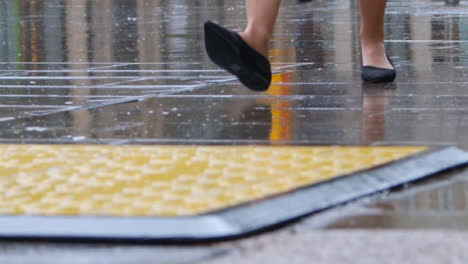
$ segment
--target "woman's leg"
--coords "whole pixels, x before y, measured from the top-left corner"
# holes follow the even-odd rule
[[[384,17],[387,0],[360,0],[361,20],[361,42],[363,66],[371,66],[389,69],[394,69],[386,57],[386,53],[384,45]]]
[[[205,23],[205,46],[209,57],[216,65],[234,75],[240,80],[240,82],[250,89],[258,91],[263,91],[267,90],[271,83],[272,77],[271,66],[268,57],[269,42],[272,35],[281,0],[246,0],[247,8],[248,24],[245,31],[237,33],[228,30],[217,24],[210,21]]]
[[[281,0],[246,0],[248,24],[245,31],[239,33],[240,36],[253,48],[266,57],[268,56],[269,41],[273,32]]]

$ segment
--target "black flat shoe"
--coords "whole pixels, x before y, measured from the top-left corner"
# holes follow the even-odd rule
[[[205,48],[210,59],[217,65],[237,77],[243,85],[252,90],[259,91],[265,91],[270,87],[272,76],[269,60],[252,48],[235,32],[226,29],[212,22],[209,21],[204,24],[205,36]]]
[[[389,69],[371,66],[363,66],[362,68],[362,72],[361,76],[363,81],[365,82],[376,83],[385,83],[392,82],[395,80],[396,76],[396,71],[392,61],[387,54],[387,58],[391,65],[392,65],[393,69]]]

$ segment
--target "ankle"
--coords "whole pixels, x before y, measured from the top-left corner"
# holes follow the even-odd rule
[[[371,37],[365,36],[361,34],[360,38],[361,46],[366,47],[374,47],[383,46],[384,44],[384,38],[382,37],[377,38],[373,36]]]
[[[243,32],[239,32],[239,34],[247,44],[253,48],[265,57],[268,58],[269,43],[270,37],[269,35],[264,33],[258,32],[253,32],[249,30],[247,30]]]
[[[370,44],[361,44],[361,47],[363,55],[372,55],[376,53],[381,53],[385,51],[385,47],[383,43],[381,44],[377,44],[374,43]]]
[[[370,39],[365,39],[361,38],[361,49],[363,56],[369,55],[370,56],[371,56],[385,52],[385,48],[384,41],[382,40],[377,40],[373,39],[369,40]]]
[[[382,40],[375,41],[361,40],[361,44],[362,60],[363,66],[373,66],[381,68],[394,69],[387,57],[387,54],[385,48],[384,41]]]

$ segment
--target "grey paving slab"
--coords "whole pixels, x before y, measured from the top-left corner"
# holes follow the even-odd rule
[[[395,83],[388,85],[363,85],[360,79],[359,22],[356,1],[316,0],[299,5],[294,0],[284,1],[272,45],[271,59],[275,73],[274,84],[268,93],[253,93],[244,88],[229,75],[217,69],[205,56],[201,23],[210,18],[239,31],[246,24],[243,1],[138,0],[134,1],[112,0],[41,1],[0,1],[0,143],[190,144],[362,144],[367,145],[412,144],[468,146],[468,76],[468,6],[466,1],[412,1],[390,0],[386,20],[387,48],[399,74]],[[466,257],[460,247],[467,245],[463,234],[437,233],[314,232],[312,221],[324,222],[315,216],[283,232],[302,231],[283,236],[275,233],[237,247],[233,243],[222,247],[243,249],[233,260],[243,257],[251,260],[285,260],[284,256],[294,254],[296,261],[334,262],[356,257],[355,253],[370,249],[370,253],[362,258],[362,263],[388,259],[403,262],[414,252],[422,253],[410,263],[456,262]],[[129,263],[193,262],[218,250],[210,247],[199,249],[152,247],[131,247],[126,245],[4,244],[0,248],[0,263],[61,263],[76,259],[76,263]],[[464,229],[464,204],[467,187],[461,179],[442,186],[369,206],[356,205],[357,210],[375,210],[380,207],[387,208],[375,214],[375,226],[386,228],[404,227],[421,228]],[[345,211],[336,211],[335,227],[353,228]],[[270,133],[282,127],[290,127],[278,138],[272,138]],[[377,250],[389,244],[402,246],[385,252]],[[369,218],[364,218],[356,228],[369,227]],[[429,213],[431,221],[419,222],[425,215]],[[439,210],[426,210],[422,203]],[[349,245],[349,251],[340,250]]]
[[[464,169],[465,170],[457,171],[451,176],[433,181],[425,182],[421,184],[407,186],[404,191],[382,196],[356,207],[341,209],[342,216],[338,218],[333,217],[326,221],[322,222],[322,228],[331,229],[352,229],[356,228],[361,229],[423,229],[468,230],[468,224],[466,220],[468,215],[468,211],[467,207],[468,203],[467,192],[468,170]],[[319,224],[310,222],[311,226]]]
[[[434,264],[439,263],[466,263],[467,254],[466,247],[468,239],[467,233],[434,231],[403,231],[399,230],[387,231],[350,230],[346,231],[303,231],[299,234],[291,230],[289,232],[285,232],[237,243],[234,252],[226,256],[202,262],[206,264],[251,263],[292,263],[296,264],[309,263],[331,264],[346,263],[363,263],[367,264],[376,263]]]
[[[181,264],[197,262],[206,259],[223,255],[228,252],[226,249],[213,247],[209,248],[194,247],[189,248],[138,246],[120,246],[93,244],[89,245],[67,244],[11,243],[7,244],[3,243],[0,246],[0,262],[6,264],[19,264],[28,263],[49,264],[68,263],[72,264],[109,263],[127,264],[134,263],[146,263],[165,264],[172,263]]]

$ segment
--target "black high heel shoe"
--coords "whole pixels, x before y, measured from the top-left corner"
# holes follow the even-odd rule
[[[248,88],[255,91],[266,91],[269,87],[271,83],[272,75],[270,63],[268,59],[252,48],[242,39],[238,33],[226,29],[212,22],[209,21],[204,24],[205,36],[205,48],[210,59],[217,65],[223,69],[236,76],[240,81],[244,85]]]
[[[387,58],[391,65],[392,65],[393,69],[389,69],[371,66],[363,66],[362,68],[362,72],[361,76],[363,81],[365,82],[376,83],[387,83],[392,82],[395,80],[397,73],[396,75],[396,70],[394,65],[392,61],[386,53]]]

